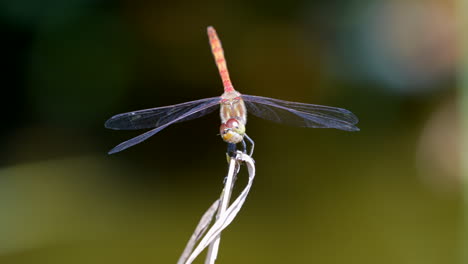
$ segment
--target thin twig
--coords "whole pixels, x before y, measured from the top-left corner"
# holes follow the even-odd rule
[[[206,247],[210,246],[214,247],[209,254],[207,261],[212,261],[209,263],[214,263],[218,250],[219,244],[216,247],[215,243],[219,243],[214,241],[219,241],[218,239],[221,233],[234,219],[244,203],[252,185],[255,175],[255,167],[253,159],[248,155],[238,151],[234,160],[233,170],[231,173],[231,165],[230,167],[230,171],[228,176],[231,175],[230,184],[228,185],[228,179],[226,179],[225,187],[221,196],[225,199],[229,200],[228,198],[224,198],[227,193],[231,193],[230,190],[225,193],[228,187],[233,185],[232,184],[239,171],[239,166],[234,166],[243,162],[248,168],[249,177],[247,185],[241,193],[235,200],[235,201],[221,212],[219,216],[200,241],[196,248],[193,250],[188,258],[184,257],[184,258],[181,257],[182,263],[188,264],[192,263],[195,259]],[[198,226],[206,226],[206,220],[203,224],[199,224]],[[200,237],[197,235],[192,235],[192,237]],[[218,208],[222,205],[219,205],[215,208]],[[202,230],[197,227],[197,230]],[[228,202],[227,200],[226,205],[227,207]],[[215,207],[213,205],[210,209]]]
[[[235,157],[230,157],[230,164],[227,177],[226,176],[224,188],[220,198],[221,200],[216,218],[219,219],[222,214],[224,214],[228,206],[235,180],[235,175],[238,170],[236,170],[237,161]],[[217,257],[220,241],[221,236],[219,235],[213,243],[211,243],[208,249],[207,255],[206,257],[205,264],[214,264]]]
[[[219,199],[214,202],[201,218],[194,232],[188,242],[184,250],[177,263],[178,264],[183,264],[185,263],[192,252],[194,247],[200,238],[201,238],[208,228],[215,214],[219,207]]]

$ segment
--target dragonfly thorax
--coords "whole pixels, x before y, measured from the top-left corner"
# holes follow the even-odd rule
[[[245,126],[247,119],[247,113],[245,105],[240,93],[234,90],[235,91],[225,92],[221,97],[220,106],[220,113],[221,123],[227,123],[229,119],[235,118]]]
[[[235,118],[231,118],[226,122],[221,124],[220,129],[220,134],[223,140],[228,143],[232,143],[236,144],[242,142],[245,132],[245,125],[241,122]]]

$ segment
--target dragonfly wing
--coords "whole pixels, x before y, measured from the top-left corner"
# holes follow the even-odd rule
[[[264,97],[248,95],[242,95],[247,108],[248,112],[258,117],[280,123],[303,127],[320,128],[332,128],[349,131],[359,131],[359,129],[354,125],[358,123],[358,118],[351,112],[345,109],[333,107],[309,104],[287,101]]]
[[[216,110],[216,105],[219,105],[220,97],[212,97],[183,103],[175,105],[154,108],[119,114],[112,117],[106,121],[105,126],[107,128],[118,130],[131,130],[160,127],[176,119],[180,122],[197,118]],[[184,115],[184,118],[179,118]],[[187,113],[191,113],[188,116]]]
[[[139,143],[147,139],[160,131],[171,124],[172,123],[167,124],[159,127],[144,133],[136,137],[132,138],[131,139],[121,143],[109,151],[108,154],[113,154],[119,152]]]
[[[161,119],[156,119],[156,125],[157,127],[136,137],[121,143],[109,151],[109,154],[111,154],[122,151],[147,139],[168,126],[175,123],[185,121],[206,115],[219,107],[219,97],[211,98],[199,100],[200,103],[194,103],[195,101],[191,102],[192,104],[188,104],[189,107],[179,108],[178,112],[166,112],[168,116],[160,116],[158,115],[162,112],[156,111],[157,115],[153,112],[152,117],[158,116]],[[117,115],[110,119],[106,123],[106,127],[116,129],[136,129],[132,127],[128,128],[128,122],[123,122],[120,124],[125,124],[124,128],[115,124],[117,123],[112,123],[113,118],[120,119],[126,117],[128,116],[125,114]],[[168,107],[162,107],[160,108],[148,109],[151,110],[160,109]],[[155,127],[154,123],[150,126],[145,127]],[[172,106],[177,107],[184,104]],[[132,113],[136,113],[141,111],[131,112]],[[134,127],[134,123],[130,122]],[[143,112],[149,110],[142,110]]]

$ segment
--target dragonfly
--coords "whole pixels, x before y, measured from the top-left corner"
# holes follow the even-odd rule
[[[144,133],[121,143],[110,150],[109,154],[117,153],[144,141],[172,124],[199,118],[219,109],[221,121],[220,134],[223,140],[228,143],[228,152],[234,150],[237,143],[242,143],[246,152],[245,138],[252,144],[250,156],[253,152],[253,141],[246,135],[247,112],[261,118],[275,122],[295,126],[311,128],[332,128],[347,131],[359,131],[359,127],[354,126],[358,123],[358,118],[351,112],[345,109],[334,107],[286,101],[266,97],[242,94],[235,90],[230,78],[221,42],[214,28],[209,25],[207,31],[211,48],[224,88],[224,93],[220,96],[201,99],[173,105],[140,110],[115,115],[105,122],[105,128],[117,130],[152,129]]]

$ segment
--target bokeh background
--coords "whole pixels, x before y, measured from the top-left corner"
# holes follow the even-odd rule
[[[208,45],[206,27],[213,24],[221,38],[234,86],[242,93],[348,108],[359,117],[361,131],[353,133],[327,129],[303,129],[279,125],[253,117],[249,118],[248,133],[256,142],[257,177],[250,195],[238,217],[223,234],[218,263],[350,263],[410,264],[463,263],[466,244],[463,234],[463,194],[460,165],[457,72],[461,54],[457,38],[456,3],[450,0],[286,1],[137,1],[73,0],[67,1],[1,0],[0,5],[1,52],[0,193],[0,263],[175,263],[202,214],[220,193],[227,166],[225,154],[226,146],[218,136],[219,118],[216,114],[171,126],[143,143],[112,156],[106,154],[110,148],[144,131],[113,131],[104,129],[103,122],[114,114],[220,95],[223,88]],[[244,174],[238,181],[240,187],[245,181]]]

